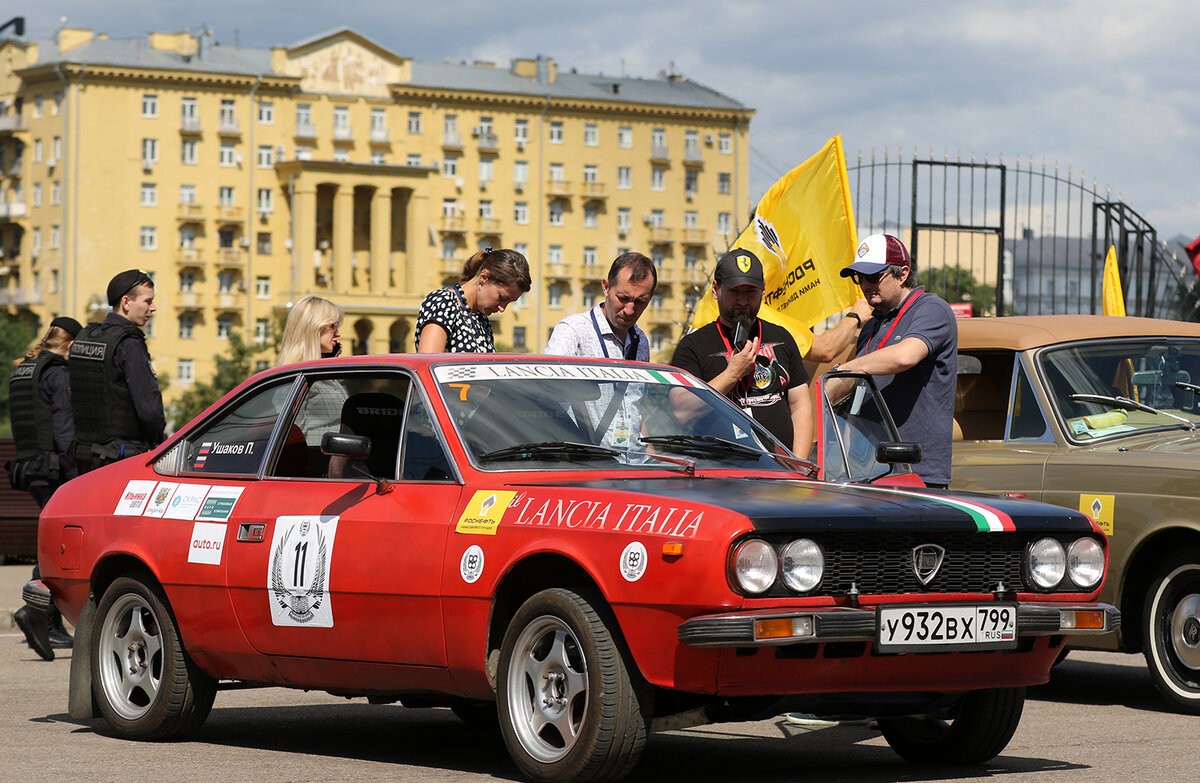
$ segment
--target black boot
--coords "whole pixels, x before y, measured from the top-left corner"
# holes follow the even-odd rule
[[[47,661],[52,661],[56,658],[48,632],[48,618],[43,611],[38,610],[26,605],[17,610],[12,617],[25,635],[27,644],[42,658]]]
[[[47,634],[53,649],[71,649],[73,646],[73,638],[64,628],[61,614],[55,606],[47,613]]]

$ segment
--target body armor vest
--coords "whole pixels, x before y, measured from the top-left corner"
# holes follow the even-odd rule
[[[142,331],[134,325],[104,325],[100,323],[90,323],[80,332],[71,346],[69,366],[77,441],[81,444],[107,444],[115,441],[132,444],[146,444],[134,407],[130,391],[126,383],[115,380],[115,355],[118,344],[126,338],[144,341],[145,337]]]
[[[56,484],[63,480],[62,467],[53,441],[52,404],[43,399],[40,393],[42,374],[50,367],[68,365],[64,358],[50,351],[43,351],[37,357],[23,361],[13,371],[10,377],[10,409],[12,430],[16,451],[15,458],[6,464],[12,488],[24,491],[29,488],[30,482],[39,481]]]

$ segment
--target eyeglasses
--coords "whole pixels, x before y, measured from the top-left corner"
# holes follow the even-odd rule
[[[864,282],[873,285],[878,285],[881,280],[888,270],[884,269],[883,271],[868,275],[855,272],[851,272],[850,276],[853,283],[861,286]]]

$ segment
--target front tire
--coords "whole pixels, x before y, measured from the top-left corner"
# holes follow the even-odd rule
[[[617,780],[627,775],[640,758],[648,735],[649,696],[636,671],[631,671],[609,626],[597,611],[602,603],[566,589],[548,589],[529,598],[516,613],[505,634],[501,648],[498,695],[500,726],[508,751],[522,773],[536,782]]]
[[[1169,559],[1157,573],[1149,588],[1143,609],[1143,650],[1154,684],[1162,696],[1178,711],[1200,715],[1200,551],[1192,549],[1184,551]]]
[[[928,766],[955,766],[983,763],[995,757],[1008,745],[1019,723],[1023,709],[1024,687],[976,691],[966,694],[945,718],[905,718],[880,720],[879,725],[888,744],[902,757],[911,763]]]
[[[158,588],[133,578],[123,577],[114,581],[104,594],[98,607],[91,648],[92,688],[101,714],[117,736],[137,740],[163,740],[181,737],[197,729],[207,717],[215,698],[216,682],[192,663],[183,650],[173,616]]]

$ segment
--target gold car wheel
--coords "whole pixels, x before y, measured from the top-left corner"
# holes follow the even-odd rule
[[[1179,711],[1200,715],[1200,551],[1186,549],[1165,562],[1154,578],[1146,596],[1143,614],[1144,654],[1153,680],[1161,695]]]

